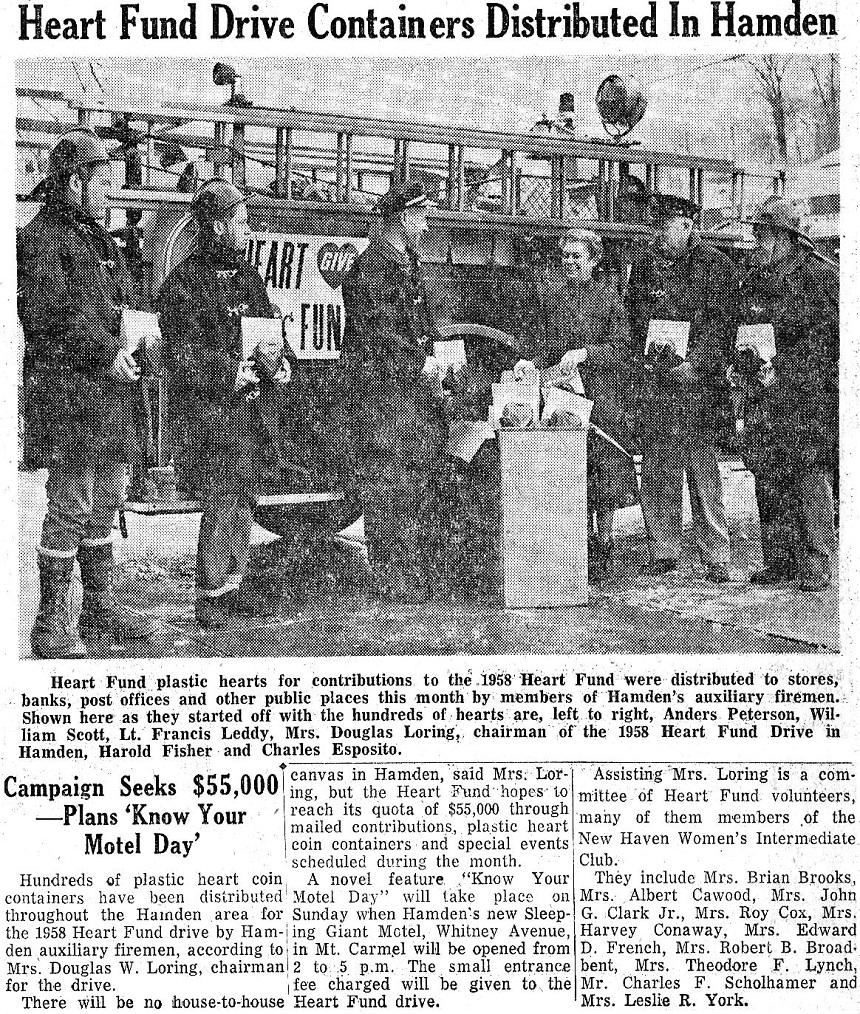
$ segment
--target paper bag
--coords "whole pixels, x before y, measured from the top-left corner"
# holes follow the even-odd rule
[[[671,321],[655,319],[650,321],[646,344],[646,355],[655,347],[661,346],[670,348],[682,359],[686,359],[689,341],[690,321]]]
[[[493,401],[489,411],[488,421],[495,430],[500,429],[500,420],[507,404],[519,404],[527,406],[531,411],[533,420],[538,421],[540,414],[540,381],[539,374],[535,371],[528,373],[522,381],[514,381],[512,372],[506,371],[502,376],[502,382],[492,385]]]
[[[587,429],[594,402],[578,394],[555,387],[549,387],[544,390],[544,408],[541,417],[541,423],[546,424],[553,414],[559,411],[571,413],[580,420],[582,429]]]
[[[524,406],[530,413],[535,425],[539,419],[540,411],[540,405],[539,396],[527,398],[512,391],[509,397],[494,402],[489,408],[488,419],[489,424],[495,432],[501,428],[501,419],[508,405],[515,406]]]
[[[538,370],[527,372],[521,380],[514,380],[512,371],[506,371],[502,373],[500,383],[492,383],[492,391],[494,399],[498,396],[503,397],[513,394],[522,399],[528,400],[535,396],[540,394],[541,379]]]
[[[541,371],[541,380],[545,388],[552,386],[558,386],[584,396],[585,390],[578,367],[568,372],[563,372],[561,366],[559,364]]]

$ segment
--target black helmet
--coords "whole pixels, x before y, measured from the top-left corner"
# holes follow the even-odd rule
[[[246,198],[242,191],[225,179],[216,178],[208,181],[201,186],[194,196],[191,205],[192,214],[199,220],[208,222],[227,219],[237,207],[245,202]]]
[[[110,162],[110,157],[104,141],[91,128],[79,127],[64,133],[50,154],[49,174],[52,179],[63,179],[82,169],[99,164],[106,164]]]

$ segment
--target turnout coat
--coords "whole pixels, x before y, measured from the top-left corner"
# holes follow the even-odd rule
[[[79,209],[52,198],[17,236],[18,312],[25,338],[24,375],[24,407],[27,438],[26,459],[36,467],[48,465],[53,455],[90,459],[106,454],[127,461],[133,453],[138,436],[139,387],[114,381],[107,374],[121,346],[120,325],[122,308],[136,303],[133,283],[122,252],[104,228]]]
[[[222,463],[220,482],[245,491],[254,500],[265,460],[276,457],[278,389],[266,378],[261,379],[259,397],[249,397],[248,389],[237,394],[234,387],[242,357],[242,317],[278,317],[260,275],[241,255],[217,244],[204,242],[166,278],[157,298],[165,344],[164,356],[169,383],[168,396],[184,432],[179,460],[179,484],[188,491],[198,491],[203,476]]]
[[[422,373],[436,332],[428,307],[420,261],[415,254],[400,252],[382,239],[374,241],[359,257],[342,283],[346,320],[340,364],[343,395],[340,410],[344,430],[351,435],[351,465],[360,484],[369,554],[375,573],[382,582],[406,580],[422,587],[440,576],[445,566],[446,519],[451,505],[445,489],[448,475],[444,455],[447,431],[439,399]]]
[[[812,252],[798,247],[791,256],[773,266],[751,268],[741,282],[741,323],[772,323],[777,352],[774,362],[777,380],[769,389],[754,384],[747,395],[745,413],[744,457],[753,472],[765,469],[774,475],[802,466],[834,467],[838,461],[839,393],[839,271],[821,262]]]
[[[650,252],[633,265],[627,292],[632,338],[641,370],[640,439],[643,446],[656,443],[682,444],[693,435],[713,441],[727,426],[731,412],[726,372],[732,360],[736,334],[737,304],[737,275],[734,265],[726,255],[694,238],[685,254],[675,260],[666,259],[656,251]],[[686,357],[693,370],[693,381],[685,387],[666,370],[644,361],[649,325],[652,320],[686,321],[690,323],[689,343]]]
[[[430,315],[422,270],[417,255],[401,253],[383,240],[373,242],[357,260],[341,286],[346,312],[346,326],[342,344],[341,365],[359,465],[380,456],[396,458],[404,470],[430,468],[441,452],[444,439],[444,423],[436,400],[422,373],[428,354],[432,354],[435,326]]]

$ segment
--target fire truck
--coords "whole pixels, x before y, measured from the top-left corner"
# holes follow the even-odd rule
[[[642,201],[630,200],[636,191],[686,193],[703,207],[704,238],[732,251],[750,245],[738,227],[748,207],[785,187],[782,167],[743,166],[727,158],[648,149],[628,137],[646,109],[637,82],[614,75],[602,82],[596,98],[608,137],[578,137],[569,96],[562,96],[558,117],[517,133],[266,106],[250,102],[239,90],[240,79],[231,66],[219,62],[212,77],[231,92],[224,105],[134,104],[127,97],[69,101],[60,93],[44,89],[18,88],[18,224],[35,214],[38,178],[58,134],[76,124],[88,125],[114,144],[115,172],[109,227],[121,242],[140,284],[142,305],[150,305],[166,275],[190,252],[194,230],[188,211],[195,187],[208,177],[225,177],[247,192],[252,235],[246,256],[262,275],[285,320],[285,333],[301,365],[291,385],[290,410],[281,420],[282,461],[268,481],[257,511],[257,521],[276,534],[292,532],[298,523],[334,533],[357,521],[362,511],[356,489],[342,466],[346,435],[331,423],[338,392],[338,356],[345,320],[339,283],[380,226],[375,203],[391,184],[420,176],[437,195],[422,255],[428,278],[429,295],[443,339],[463,340],[469,356],[481,342],[511,340],[491,326],[459,319],[463,291],[490,290],[493,277],[517,270],[536,247],[551,257],[559,238],[574,223],[595,230],[614,251],[650,235]],[[185,493],[164,499],[146,478],[152,468],[165,468],[181,457],[182,434],[176,432],[169,377],[155,376],[142,381],[148,432],[133,478],[128,512],[150,515],[195,511],[199,505]],[[50,107],[52,119],[32,114]]]

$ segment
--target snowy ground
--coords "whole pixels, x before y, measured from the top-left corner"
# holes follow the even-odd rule
[[[703,569],[686,558],[676,573],[658,580],[639,577],[638,568],[647,555],[640,511],[634,507],[617,514],[616,569],[608,584],[591,590],[589,606],[573,609],[507,610],[494,600],[411,606],[380,605],[370,594],[360,524],[332,542],[309,547],[278,539],[256,528],[252,570],[256,591],[279,614],[266,621],[238,621],[225,632],[200,633],[193,620],[193,573],[198,515],[158,518],[129,517],[129,539],[117,541],[118,580],[126,602],[158,619],[157,639],[140,650],[105,649],[109,655],[212,657],[485,654],[563,654],[809,652],[838,650],[837,587],[820,594],[802,593],[795,587],[763,589],[747,584],[747,574],[761,563],[751,477],[734,462],[725,462],[722,470],[732,529],[732,583],[717,587],[703,580]],[[26,658],[38,588],[34,552],[44,511],[44,472],[21,474],[19,507],[21,570],[20,647]]]

